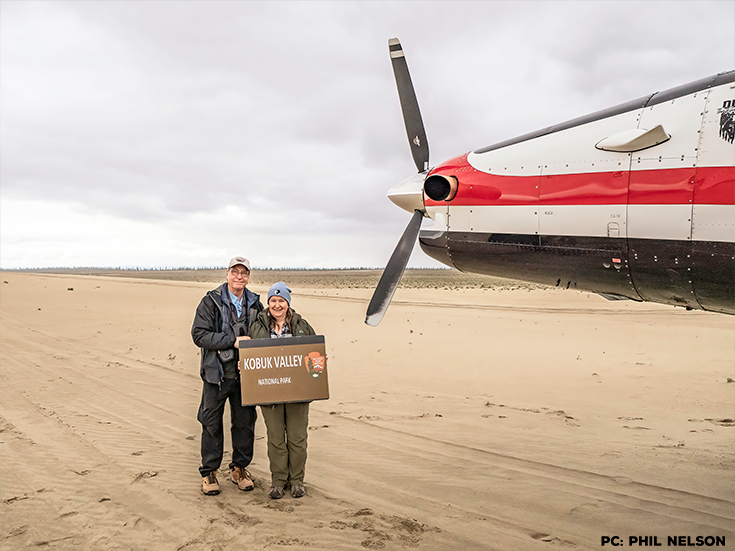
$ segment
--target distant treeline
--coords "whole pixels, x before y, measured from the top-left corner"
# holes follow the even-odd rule
[[[134,267],[110,266],[106,267],[102,266],[78,266],[74,267],[51,267],[29,268],[0,268],[0,270],[6,271],[25,272],[37,272],[48,271],[58,273],[58,272],[88,270],[92,271],[103,270],[108,271],[112,270],[117,271],[193,271],[216,270],[226,270],[226,266],[192,267]],[[330,268],[285,267],[267,267],[253,266],[251,269],[261,271],[311,271],[322,272],[345,271],[369,271],[382,270],[384,267],[352,267]],[[408,268],[406,270],[451,270],[451,268],[438,266],[440,267],[430,267]]]

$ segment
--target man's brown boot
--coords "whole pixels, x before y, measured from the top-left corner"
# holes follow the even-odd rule
[[[205,495],[216,495],[220,493],[220,490],[217,478],[215,473],[211,471],[207,476],[203,477],[202,482],[202,490]]]
[[[231,479],[233,483],[237,484],[239,489],[245,491],[249,491],[254,489],[254,484],[251,476],[249,472],[243,467],[236,466],[232,468],[231,475]]]

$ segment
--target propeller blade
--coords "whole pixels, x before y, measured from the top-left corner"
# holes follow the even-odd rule
[[[415,210],[411,219],[387,264],[367,309],[365,323],[374,327],[378,325],[386,312],[403,274],[415,243],[420,229],[423,216],[423,211]]]
[[[401,45],[397,38],[391,38],[388,43],[391,60],[397,87],[406,130],[413,159],[419,172],[423,172],[429,168],[429,149],[423,122],[414,89]]]

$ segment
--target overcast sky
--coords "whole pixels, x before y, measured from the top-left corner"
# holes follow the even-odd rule
[[[735,1],[419,2],[98,1],[1,1],[0,6],[0,267],[92,266],[161,267],[223,266],[232,255],[243,254],[259,267],[317,267],[384,266],[410,217],[386,198],[387,189],[415,171],[403,125],[388,52],[387,39],[397,36],[403,44],[427,130],[432,165],[477,148],[735,67]],[[417,247],[411,266],[438,266]]]

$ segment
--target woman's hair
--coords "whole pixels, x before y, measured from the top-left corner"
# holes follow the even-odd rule
[[[285,318],[285,322],[288,326],[292,333],[293,331],[292,323],[293,315],[293,310],[289,307]],[[268,306],[265,311],[266,311],[269,322],[269,328],[274,330],[275,326],[275,320],[271,314]]]

